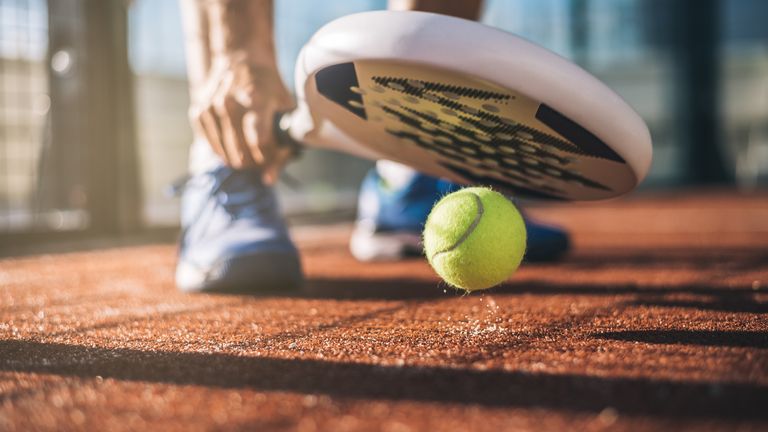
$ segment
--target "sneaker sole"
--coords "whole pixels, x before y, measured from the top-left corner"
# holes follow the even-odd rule
[[[409,257],[421,256],[423,248],[420,235],[408,232],[372,233],[366,230],[357,229],[353,232],[350,242],[350,251],[356,259],[363,262],[384,261],[393,261]]]

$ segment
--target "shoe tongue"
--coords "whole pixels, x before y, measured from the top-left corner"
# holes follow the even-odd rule
[[[243,191],[230,191],[221,193],[222,199],[222,203],[226,205],[245,205],[253,203],[253,202],[256,197],[253,192]]]

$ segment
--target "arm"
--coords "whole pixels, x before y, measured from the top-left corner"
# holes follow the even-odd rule
[[[184,19],[191,101],[190,116],[195,133],[205,138],[224,161],[236,168],[258,166],[262,168],[265,182],[272,183],[276,180],[280,168],[290,156],[290,150],[278,148],[272,133],[272,122],[276,113],[289,110],[292,106],[292,100],[279,75],[273,40],[273,8],[271,0],[181,0]]]

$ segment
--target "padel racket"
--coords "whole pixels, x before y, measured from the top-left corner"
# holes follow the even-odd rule
[[[621,97],[577,65],[545,49],[512,34],[468,20],[423,12],[377,11],[345,16],[324,26],[304,46],[297,61],[295,79],[298,109],[279,118],[277,129],[278,140],[345,152],[371,159],[388,159],[406,164],[422,172],[461,183],[488,185],[516,196],[565,200],[596,200],[622,195],[637,186],[647,173],[652,157],[651,138],[645,123]]]

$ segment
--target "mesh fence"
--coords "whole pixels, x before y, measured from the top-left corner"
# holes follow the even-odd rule
[[[47,137],[50,104],[48,80],[45,64],[48,40],[48,23],[45,3],[41,1],[19,0],[0,0],[0,231],[15,231],[28,229],[35,224],[36,200],[38,189],[37,180],[41,154]]]

